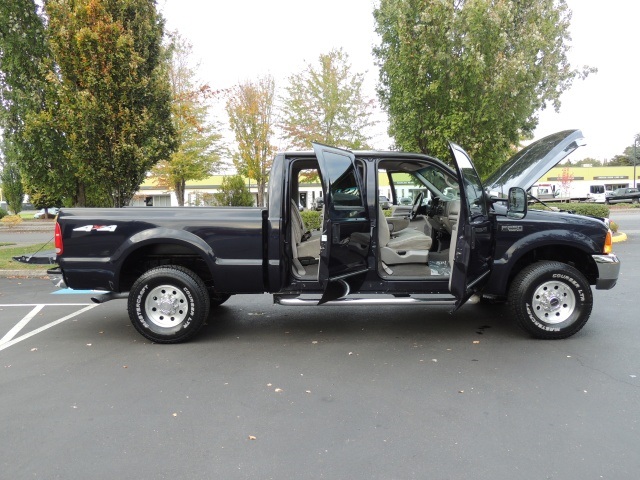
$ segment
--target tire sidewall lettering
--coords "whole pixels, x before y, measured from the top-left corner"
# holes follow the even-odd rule
[[[151,329],[150,325],[147,323],[145,315],[142,306],[147,293],[149,289],[149,284],[145,284],[140,290],[136,298],[135,305],[135,310],[138,320],[142,326],[148,329]]]

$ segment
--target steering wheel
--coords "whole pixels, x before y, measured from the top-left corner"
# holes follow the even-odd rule
[[[410,213],[409,218],[411,220],[415,219],[416,216],[418,212],[418,210],[421,205],[422,200],[424,197],[424,192],[420,192],[415,199]]]

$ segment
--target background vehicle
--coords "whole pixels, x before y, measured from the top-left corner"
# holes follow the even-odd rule
[[[318,211],[322,210],[324,207],[324,202],[323,197],[319,196],[321,197],[316,197],[312,202],[312,209]]]
[[[42,209],[33,215],[35,219],[50,218],[54,218],[58,213],[59,209],[56,207],[51,207],[47,209]]]
[[[514,320],[534,337],[552,339],[565,338],[578,332],[590,317],[592,302],[591,284],[598,289],[611,289],[617,281],[620,263],[611,250],[611,233],[605,221],[564,212],[527,211],[526,191],[546,171],[579,146],[581,131],[563,131],[532,143],[488,178],[486,191],[468,155],[459,145],[449,145],[454,169],[432,156],[400,152],[352,152],[314,143],[314,152],[280,153],[273,159],[267,208],[189,208],[61,209],[55,232],[58,269],[50,272],[60,282],[73,288],[106,290],[95,302],[126,296],[130,320],[140,334],[158,343],[176,343],[192,337],[208,317],[211,310],[235,294],[272,293],[277,304],[298,306],[331,304],[450,305],[453,312],[474,295],[509,302]],[[325,204],[322,229],[309,233],[296,206],[301,179],[314,169],[322,181]],[[387,172],[392,193],[411,184],[416,195],[406,218],[385,218],[379,203],[379,171]],[[444,195],[445,189],[458,184],[459,198]]]
[[[379,204],[382,209],[385,210],[389,209],[391,207],[391,203],[387,197],[385,196],[379,196]]]
[[[640,191],[636,188],[617,188],[611,192],[607,192],[605,198],[605,202],[609,204],[612,203],[638,203],[640,196]]]

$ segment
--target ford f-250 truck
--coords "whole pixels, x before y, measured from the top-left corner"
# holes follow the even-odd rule
[[[49,271],[63,287],[105,290],[94,302],[127,297],[130,320],[141,335],[161,344],[186,341],[201,327],[213,309],[235,294],[272,293],[276,303],[284,305],[408,305],[451,304],[453,312],[472,296],[508,301],[515,321],[536,338],[557,339],[572,336],[584,326],[592,311],[592,284],[597,289],[611,289],[617,280],[621,263],[612,251],[611,234],[606,219],[591,218],[570,213],[527,210],[526,191],[537,179],[582,143],[582,132],[575,130],[553,134],[528,146],[487,179],[485,189],[465,150],[451,143],[452,168],[436,158],[420,154],[393,152],[352,152],[314,143],[314,151],[279,153],[273,161],[268,190],[268,208],[217,207],[176,208],[62,209],[57,218],[55,240],[59,268]],[[301,181],[315,173],[321,178],[324,202],[321,231],[308,233],[297,208]],[[379,177],[386,175],[392,195],[394,215],[386,219],[379,204]],[[414,205],[399,205],[400,190],[411,190]]]

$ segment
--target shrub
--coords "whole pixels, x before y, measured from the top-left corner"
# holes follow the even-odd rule
[[[611,220],[610,221],[609,228],[610,228],[612,232],[617,233],[619,226],[615,221]]]
[[[0,209],[0,219],[4,218],[4,217],[9,214],[8,213],[5,209],[1,208]]]
[[[573,203],[551,204],[547,204],[563,211],[571,211],[577,214],[588,216],[605,218],[609,217],[610,211],[609,207],[604,204],[585,203],[571,202]],[[548,210],[548,208],[541,204],[535,204],[528,207],[531,209]]]
[[[319,230],[321,227],[321,216],[319,211],[311,210],[305,210],[300,212],[304,222],[306,226],[309,230]]]
[[[0,223],[7,226],[11,228],[14,227],[19,224],[23,221],[21,217],[18,215],[5,215],[0,221]]]

